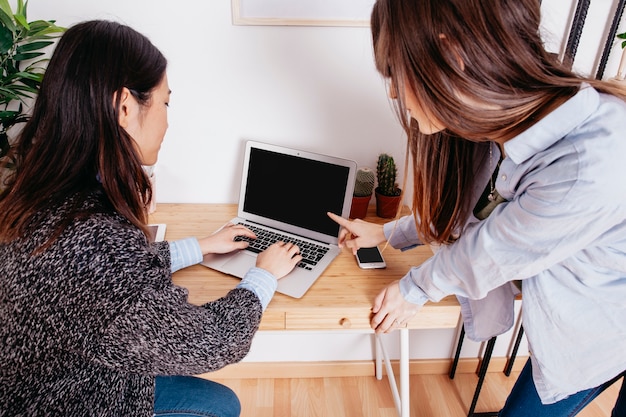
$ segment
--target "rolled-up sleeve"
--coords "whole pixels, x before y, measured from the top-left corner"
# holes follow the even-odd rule
[[[422,244],[418,236],[415,220],[413,215],[407,215],[395,221],[387,223],[383,226],[383,231],[390,245],[395,248],[403,251],[411,249]]]
[[[201,262],[203,258],[199,244],[196,238],[191,237],[175,241],[168,242],[170,247],[171,265],[171,272],[173,273],[184,268]]]

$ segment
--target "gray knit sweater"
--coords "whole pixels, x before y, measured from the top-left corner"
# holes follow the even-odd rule
[[[169,244],[164,242],[149,245],[142,233],[110,209],[101,193],[95,193],[79,204],[90,214],[73,222],[45,252],[33,256],[32,251],[50,236],[52,226],[66,216],[68,203],[44,213],[34,232],[9,244],[0,244],[0,416],[152,416],[155,375],[181,374],[197,374],[217,369],[238,361],[246,355],[261,318],[262,308],[257,296],[245,289],[235,289],[222,298],[200,307],[187,303],[187,291],[171,283]]]

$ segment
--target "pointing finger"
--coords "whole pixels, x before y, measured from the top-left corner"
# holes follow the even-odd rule
[[[330,218],[341,226],[346,227],[350,224],[350,221],[333,213],[329,212],[327,214]]]

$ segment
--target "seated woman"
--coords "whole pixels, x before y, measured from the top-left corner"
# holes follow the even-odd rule
[[[234,242],[235,235],[255,236],[242,226],[229,226],[206,238],[149,244],[146,208],[153,195],[142,165],[154,165],[167,128],[167,109],[170,97],[164,57],[147,38],[128,27],[108,21],[89,21],[72,26],[62,37],[49,64],[32,115],[16,145],[17,169],[0,196],[0,399],[0,416],[126,416],[181,415],[239,416],[241,406],[235,394],[226,387],[191,375],[212,371],[241,360],[247,353],[263,312],[277,287],[277,279],[287,274],[301,258],[295,245],[279,243],[268,248],[238,286],[220,299],[200,306],[188,304],[186,290],[172,285],[171,271],[199,262],[205,253],[224,253],[246,247],[246,242]]]

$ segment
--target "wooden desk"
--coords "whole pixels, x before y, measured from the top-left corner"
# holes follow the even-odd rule
[[[264,314],[261,324],[261,330],[338,330],[355,329],[371,332],[370,322],[373,300],[386,285],[404,276],[410,267],[421,263],[433,255],[428,247],[420,247],[404,252],[388,247],[383,253],[387,265],[387,269],[363,270],[357,266],[354,256],[345,248],[303,297],[296,299],[276,293]],[[174,240],[190,236],[204,237],[216,230],[236,215],[236,206],[219,204],[167,204],[159,203],[156,212],[150,216],[150,223],[167,223],[166,240]],[[453,328],[457,326],[460,309],[455,297],[448,297],[438,303],[428,303],[399,332],[401,341],[400,376],[401,393],[397,406],[402,417],[408,416],[408,329]],[[198,265],[175,272],[173,282],[188,289],[190,303],[202,304],[221,297],[238,284],[238,279]],[[371,206],[366,220],[381,223],[387,220],[376,217]],[[377,377],[380,377],[381,364],[377,349]],[[396,398],[398,391],[392,386]],[[392,369],[387,366],[388,375]],[[392,374],[389,381],[394,383]],[[377,342],[377,348],[383,345]]]

